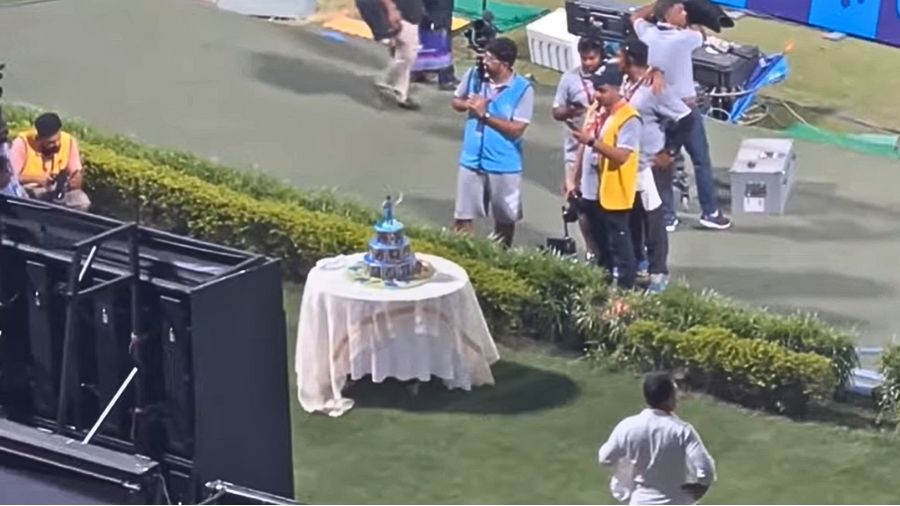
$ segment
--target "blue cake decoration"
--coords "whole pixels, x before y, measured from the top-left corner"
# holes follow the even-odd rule
[[[416,277],[418,266],[417,259],[411,248],[410,244],[404,233],[404,225],[393,217],[394,203],[389,195],[383,203],[383,212],[382,219],[374,225],[375,235],[369,242],[369,250],[363,260],[369,277],[390,281],[408,281]]]

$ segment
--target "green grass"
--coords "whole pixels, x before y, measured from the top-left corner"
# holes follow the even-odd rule
[[[339,419],[308,415],[300,409],[293,390],[295,482],[298,500],[313,503],[610,503],[607,473],[596,464],[596,451],[617,421],[641,408],[638,378],[631,374],[611,372],[581,360],[557,356],[538,350],[501,347],[502,361],[494,367],[496,386],[468,392],[450,392],[430,383],[414,399],[397,383],[378,385],[361,382],[347,394],[357,401],[357,407]],[[892,434],[846,429],[822,423],[801,423],[751,412],[699,396],[686,396],[679,413],[695,425],[718,463],[719,479],[705,503],[793,504],[822,503],[900,503],[900,489],[891,485],[900,456],[900,441]],[[286,293],[290,340],[293,347],[300,294],[293,286]]]

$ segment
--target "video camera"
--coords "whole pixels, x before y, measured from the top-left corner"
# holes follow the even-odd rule
[[[497,37],[498,31],[492,22],[494,18],[492,12],[485,9],[483,11],[481,19],[474,20],[471,25],[464,33],[470,49],[480,55],[484,53],[488,44]]]
[[[68,169],[62,169],[51,181],[49,194],[54,202],[61,202],[65,200],[65,195],[69,188],[69,184],[70,174]]]

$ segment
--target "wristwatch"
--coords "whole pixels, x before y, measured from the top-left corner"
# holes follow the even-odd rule
[[[487,120],[491,118],[491,116],[490,112],[486,111],[482,117],[483,120]]]
[[[591,138],[586,144],[589,147],[593,148],[595,145],[596,139]]]

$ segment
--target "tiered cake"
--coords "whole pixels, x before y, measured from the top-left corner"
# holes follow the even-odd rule
[[[382,220],[374,226],[375,236],[369,243],[369,252],[363,257],[367,272],[370,277],[385,280],[410,281],[417,275],[417,260],[404,233],[404,225],[393,218],[393,204],[388,196],[383,206],[384,214]]]

